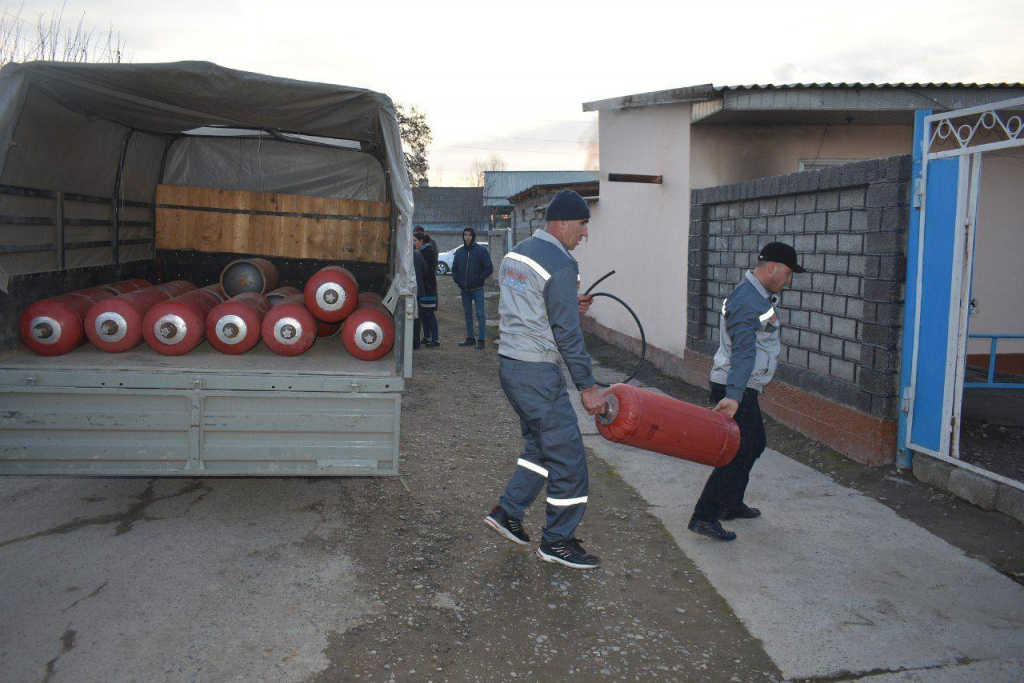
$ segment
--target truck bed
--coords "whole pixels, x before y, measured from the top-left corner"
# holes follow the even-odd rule
[[[389,380],[387,389],[401,388],[402,380],[397,374],[393,352],[376,361],[363,361],[354,358],[346,352],[339,338],[319,339],[308,352],[298,356],[288,357],[275,354],[261,344],[247,353],[233,356],[220,353],[205,341],[192,351],[182,356],[163,356],[143,344],[130,351],[117,354],[104,353],[88,343],[63,356],[46,357],[22,350],[0,357],[0,385],[6,384],[3,376],[11,371],[43,374],[72,372],[81,376],[108,375],[98,384],[84,386],[110,386],[109,379],[120,381],[136,375],[151,376],[147,384],[160,386],[184,384],[174,378],[187,377],[212,381],[215,376],[249,376],[257,379],[244,388],[255,388],[262,383],[268,389],[280,389],[279,378],[294,378],[308,388],[343,384],[347,386],[355,378],[365,383],[369,380]],[[378,382],[369,382],[368,386],[376,387]]]
[[[62,357],[41,357],[24,350],[0,357],[0,474],[193,475],[372,475],[397,474],[400,402],[404,381],[397,371],[393,354],[374,362],[361,361],[349,356],[337,338],[318,340],[311,350],[297,357],[281,357],[260,346],[241,356],[222,355],[205,342],[184,357],[161,356],[144,345],[123,354],[106,354],[87,344]]]

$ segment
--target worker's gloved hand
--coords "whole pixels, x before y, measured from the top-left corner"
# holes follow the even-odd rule
[[[580,294],[578,297],[578,309],[581,316],[587,313],[593,301],[593,295],[584,294]]]
[[[606,401],[600,389],[596,384],[590,387],[581,391],[581,399],[584,407],[588,414],[592,416],[596,416],[604,413],[606,406]]]
[[[723,414],[730,418],[734,417],[738,410],[739,404],[735,399],[723,398],[713,409],[713,411]]]

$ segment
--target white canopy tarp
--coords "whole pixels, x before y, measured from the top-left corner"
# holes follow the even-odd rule
[[[137,131],[125,153],[122,174],[134,168],[133,177],[124,177],[121,198],[154,201],[156,184],[167,182],[257,191],[284,192],[386,201],[388,189],[396,211],[394,280],[402,294],[413,294],[415,285],[411,246],[412,199],[394,105],[386,95],[363,89],[287,79],[229,69],[205,62],[183,62],[163,64],[92,64],[33,62],[7,65],[0,72],[0,183],[50,190],[112,196],[123,144],[128,131]],[[185,132],[212,126],[297,135],[227,141],[222,137],[188,137]],[[362,151],[290,141],[301,135],[358,142]]]

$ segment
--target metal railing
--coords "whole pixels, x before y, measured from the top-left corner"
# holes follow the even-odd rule
[[[999,382],[995,381],[998,342],[1002,339],[1024,340],[1024,334],[968,334],[969,339],[990,339],[989,361],[986,382],[964,382],[964,388],[1011,389],[1024,390],[1024,381],[1012,382]]]

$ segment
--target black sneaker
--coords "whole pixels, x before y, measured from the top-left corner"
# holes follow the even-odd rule
[[[754,519],[760,517],[761,513],[759,509],[750,507],[742,503],[737,507],[733,507],[723,508],[719,516],[719,520],[750,519]]]
[[[503,507],[496,505],[488,516],[484,520],[487,525],[500,535],[515,543],[522,545],[527,545],[530,539],[523,529],[521,520],[510,517]]]
[[[458,346],[463,347],[467,347],[476,345],[476,340],[471,337],[467,337],[465,341],[458,344]]]
[[[563,541],[559,541],[552,543],[542,542],[537,552],[538,557],[547,562],[558,563],[571,568],[584,570],[596,568],[600,565],[600,559],[594,555],[588,554],[577,539],[573,538]]]
[[[735,533],[724,529],[718,520],[709,522],[691,518],[687,529],[698,534],[722,541],[732,541],[737,537]]]
[[[476,341],[475,346],[476,350],[480,350],[484,349],[485,343],[483,339],[481,339]]]
[[[439,341],[433,340],[423,341],[423,347],[434,348],[439,347],[440,345]]]

